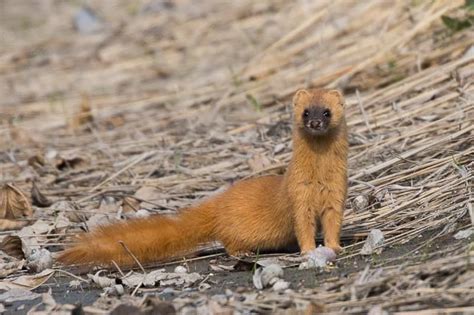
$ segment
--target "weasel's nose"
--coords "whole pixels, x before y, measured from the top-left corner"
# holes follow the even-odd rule
[[[322,125],[322,121],[320,120],[311,120],[309,123],[310,128],[315,129],[319,129]]]

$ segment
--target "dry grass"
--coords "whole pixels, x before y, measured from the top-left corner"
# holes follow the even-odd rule
[[[388,266],[374,278],[367,270],[348,278],[328,281],[328,285],[302,294],[299,298],[326,302],[328,311],[363,312],[378,304],[391,311],[473,305],[474,293],[466,243],[444,247],[442,254],[429,256],[422,264],[415,259],[427,244],[416,244],[418,236],[431,232],[430,245],[457,231],[473,225],[472,194],[472,172],[474,152],[474,54],[464,54],[474,43],[473,29],[451,34],[441,23],[441,14],[461,15],[463,1],[298,1],[245,1],[206,3],[198,7],[183,0],[158,14],[138,14],[136,6],[116,5],[106,2],[96,5],[107,21],[107,31],[91,36],[78,35],[68,23],[75,7],[68,3],[50,5],[55,14],[33,28],[14,25],[15,15],[28,9],[18,9],[6,0],[0,29],[6,42],[0,49],[0,115],[0,183],[13,182],[25,191],[30,191],[33,176],[44,194],[53,200],[72,200],[85,215],[96,209],[104,195],[120,199],[146,184],[160,188],[163,203],[155,205],[154,210],[174,210],[212,192],[230,181],[283,170],[290,157],[289,98],[295,90],[304,86],[336,86],[345,91],[347,98],[347,115],[350,128],[350,187],[343,237],[347,245],[341,260],[353,259],[369,229],[378,228],[385,232],[387,245],[398,246],[409,243],[417,246],[395,258],[389,264],[413,259],[413,265],[403,270]],[[50,165],[39,168],[28,166],[27,158],[53,150],[86,159],[81,166],[60,170]],[[369,207],[354,211],[351,202],[357,195],[369,199]],[[270,161],[262,167],[255,167],[249,159]]]

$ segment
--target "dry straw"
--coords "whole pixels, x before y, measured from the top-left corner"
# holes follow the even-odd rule
[[[306,86],[337,86],[345,91],[347,98],[347,116],[350,129],[350,187],[343,234],[346,250],[340,259],[341,263],[355,259],[365,236],[373,228],[381,229],[386,237],[386,245],[403,248],[399,254],[382,263],[380,271],[364,270],[345,278],[327,280],[326,285],[291,298],[324,302],[328,312],[361,313],[378,304],[388,310],[399,311],[448,306],[454,311],[473,302],[472,271],[468,268],[470,252],[463,243],[452,241],[452,232],[472,225],[472,172],[474,153],[474,80],[473,28],[452,34],[441,22],[441,15],[463,15],[463,1],[239,1],[197,5],[182,1],[173,9],[157,14],[138,14],[119,7],[120,14],[105,16],[110,28],[90,38],[70,31],[60,38],[54,31],[65,25],[61,15],[53,16],[46,26],[13,37],[6,18],[0,26],[8,45],[0,47],[0,114],[0,183],[12,182],[29,191],[27,159],[39,152],[76,150],[74,154],[89,161],[79,168],[58,170],[53,167],[34,174],[44,194],[55,200],[69,198],[86,214],[106,195],[117,197],[130,195],[145,184],[159,187],[162,201],[154,210],[178,209],[236,179],[282,171],[290,158],[289,103],[291,95],[296,89]],[[94,121],[82,126],[69,125],[81,103],[81,93],[87,93]],[[261,306],[235,302],[235,308],[272,309],[282,299],[268,294]],[[355,211],[350,203],[357,195],[370,201],[368,208]],[[250,157],[270,162],[258,168],[248,163]],[[65,5],[56,9],[65,14],[71,10]],[[107,12],[107,1],[95,8]],[[440,251],[428,250],[428,246],[440,246]],[[128,23],[119,23],[124,15]]]

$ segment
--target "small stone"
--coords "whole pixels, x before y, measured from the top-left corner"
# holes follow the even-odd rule
[[[274,149],[274,154],[277,154],[281,152],[285,149],[286,145],[282,143],[280,143],[276,145]]]
[[[258,268],[255,272],[253,276],[253,282],[256,288],[260,290],[274,284],[278,281],[280,277],[282,277],[284,273],[282,267],[276,264],[272,264],[262,268]]]
[[[165,288],[162,292],[162,293],[167,294],[173,294],[175,293],[175,289],[171,288]]]
[[[360,211],[365,210],[368,206],[369,204],[368,199],[367,197],[363,195],[360,195],[355,198],[354,199],[352,203],[355,211]]]
[[[469,49],[467,49],[463,56],[463,58],[473,57],[474,55],[474,45],[471,45]]]
[[[44,249],[34,249],[31,254],[27,259],[27,268],[32,271],[38,273],[44,271],[44,270],[52,267],[53,263],[52,257],[50,252],[48,250]]]
[[[274,291],[283,291],[289,288],[289,283],[283,280],[279,279],[274,283],[272,288],[273,288]]]
[[[134,217],[139,218],[145,218],[150,216],[151,215],[150,211],[144,209],[140,209],[134,213]]]
[[[175,273],[187,273],[187,269],[183,266],[177,266],[174,270]]]
[[[468,229],[462,230],[458,232],[454,235],[454,238],[458,240],[462,239],[466,239],[470,237],[474,234],[474,229],[472,228],[470,229]]]
[[[211,287],[211,285],[207,283],[201,283],[200,285],[199,283],[198,290],[201,292],[209,290]]]
[[[380,248],[376,248],[382,246],[384,243],[384,236],[382,231],[378,229],[372,229],[369,234],[360,252],[361,255],[370,255],[374,253],[380,254],[379,253],[383,250]]]
[[[324,268],[328,262],[334,262],[337,256],[335,252],[330,248],[324,246],[320,246],[305,255],[306,260],[299,265],[299,269],[301,270],[317,268]]]
[[[101,20],[97,16],[93,10],[87,7],[83,7],[78,11],[74,17],[74,25],[76,30],[83,34],[91,34],[99,32],[103,29],[103,24]]]

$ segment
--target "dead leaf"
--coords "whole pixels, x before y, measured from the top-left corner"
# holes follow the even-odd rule
[[[37,186],[35,181],[34,180],[32,184],[31,195],[33,205],[40,207],[47,207],[51,206],[52,202],[46,197],[41,192]]]
[[[103,271],[98,271],[96,274],[92,275],[93,274],[88,274],[87,277],[100,287],[103,288],[109,287],[115,284],[116,284],[116,280],[105,276],[100,276],[100,273]]]
[[[8,255],[14,257],[18,259],[23,259],[26,257],[25,256],[22,249],[22,243],[20,237],[13,235],[9,235],[4,238],[0,244],[0,250],[4,252]]]
[[[24,216],[31,217],[33,212],[30,204],[27,198],[23,192],[12,184],[6,184],[0,191],[0,219],[17,219]]]
[[[16,230],[21,228],[24,227],[30,223],[27,221],[20,221],[5,219],[0,219],[0,231],[11,230]]]
[[[5,290],[20,289],[33,290],[37,288],[43,284],[50,279],[55,272],[55,270],[51,269],[47,269],[36,275],[29,275],[21,276],[14,280],[6,280],[0,281],[0,289]]]
[[[111,197],[103,197],[100,202],[98,212],[103,213],[116,213],[119,208],[119,206],[118,202],[116,202],[115,198]]]
[[[234,266],[231,266],[219,264],[209,264],[209,268],[213,271],[232,271],[234,270]]]
[[[71,225],[71,222],[64,212],[60,212],[56,218],[55,218],[53,226],[54,228],[54,232],[57,233],[61,233]]]
[[[128,274],[126,277],[122,278],[123,284],[131,288],[133,288],[140,284],[146,287],[164,286],[175,285],[188,287],[200,280],[202,280],[202,276],[199,274],[194,272],[192,273],[184,273],[166,272],[165,269],[158,269],[160,270],[155,270],[145,275],[135,272]]]
[[[250,167],[253,172],[257,172],[261,171],[265,169],[271,165],[271,161],[263,154],[257,154],[253,156],[248,160],[248,163]]]
[[[20,261],[16,261],[8,263],[0,263],[0,278],[4,278],[12,274],[16,273],[20,270],[22,269],[25,264],[25,261],[23,260],[18,260]]]
[[[159,204],[163,198],[162,199],[162,194],[158,188],[151,186],[143,186],[135,192],[134,196],[137,200],[142,202],[141,205],[142,208],[145,208],[151,204],[154,205]]]
[[[144,218],[148,217],[152,215],[152,212],[148,211],[144,209],[141,209],[135,212],[130,212],[124,215],[125,218]]]
[[[39,243],[43,243],[48,240],[45,234],[50,232],[54,227],[47,223],[41,220],[37,220],[34,224],[23,228],[16,234],[21,238],[22,244],[22,248],[26,258],[28,258],[34,249],[38,249],[41,247]]]
[[[16,258],[9,255],[2,251],[0,251],[0,278],[4,278],[10,275],[11,274],[15,273],[22,269],[25,264],[25,260],[20,260]]]
[[[23,192],[12,184],[5,184],[0,191],[0,230],[4,230],[17,229],[23,227],[29,223],[28,221],[19,221],[20,218],[25,217],[31,217],[33,212],[30,204],[27,198]]]
[[[86,222],[87,227],[90,231],[97,227],[107,225],[111,223],[114,219],[114,216],[109,214],[103,214],[97,213],[99,214],[95,214],[89,218]]]
[[[52,212],[60,212],[60,215],[65,216],[63,217],[71,222],[73,222],[77,223],[85,221],[85,216],[82,212],[78,211],[76,206],[73,202],[69,201],[58,201],[54,203],[53,203],[50,208]]]
[[[140,207],[140,202],[136,199],[132,197],[125,197],[122,201],[122,211],[123,213],[134,212],[138,211]]]

